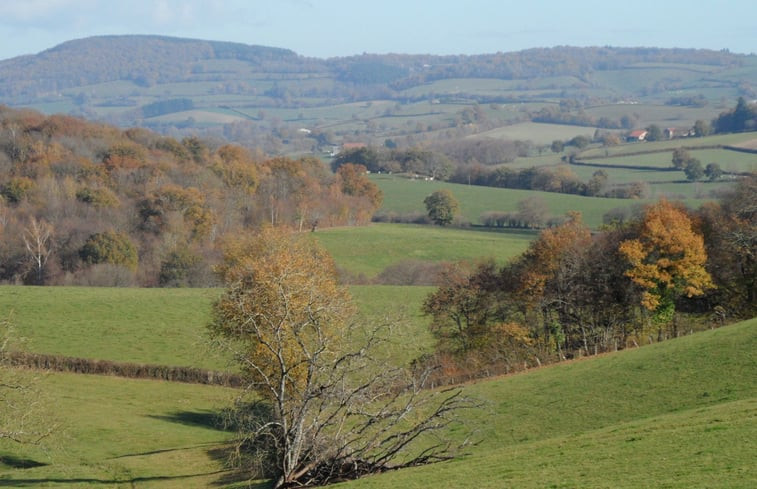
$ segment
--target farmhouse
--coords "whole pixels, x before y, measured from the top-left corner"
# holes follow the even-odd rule
[[[639,141],[643,141],[646,139],[648,132],[645,130],[636,130],[631,132],[630,132],[627,138],[628,143],[629,142]]]

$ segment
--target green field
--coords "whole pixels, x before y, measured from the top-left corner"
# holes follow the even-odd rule
[[[231,434],[215,427],[214,416],[233,401],[235,391],[225,388],[110,377],[54,373],[45,376],[41,385],[50,405],[48,422],[54,422],[60,426],[44,446],[21,446],[0,440],[0,486],[23,487],[110,488],[209,488],[224,475],[226,454],[223,449]]]
[[[490,211],[515,211],[519,201],[535,196],[543,199],[552,215],[561,216],[572,210],[581,212],[585,223],[592,228],[598,228],[602,223],[602,216],[610,210],[620,207],[631,207],[638,204],[639,200],[601,198],[545,192],[463,185],[441,182],[429,182],[388,175],[373,175],[372,179],[380,188],[384,195],[384,202],[381,211],[387,213],[395,213],[400,215],[415,214],[426,215],[426,210],[423,201],[425,197],[439,189],[449,189],[460,203],[461,217],[471,223],[480,223],[481,214]]]
[[[52,287],[25,287],[1,286],[0,291],[0,317],[10,317],[19,335],[26,338],[24,349],[32,352],[117,361],[180,366],[191,366],[220,369],[226,365],[226,361],[209,354],[204,327],[210,317],[210,304],[220,291],[209,289],[148,289],[126,288]]]
[[[361,274],[372,279],[387,267],[407,260],[431,262],[469,260],[492,258],[502,263],[508,259],[523,252],[536,233],[526,231],[520,232],[510,231],[498,232],[475,229],[444,228],[425,225],[373,224],[369,226],[325,229],[318,231],[315,235],[319,242],[334,256],[338,265],[353,274]]]
[[[757,362],[753,354],[757,345],[757,319],[637,349],[564,363],[520,374],[469,384],[464,391],[485,403],[481,409],[466,412],[466,424],[476,430],[477,444],[458,460],[365,478],[337,487],[469,487],[474,488],[609,487],[675,487],[748,488],[757,483],[757,470],[752,463],[757,455]],[[213,427],[213,415],[229,403],[234,393],[231,389],[69,374],[50,374],[43,379],[46,397],[55,409],[52,418],[63,427],[48,442],[49,449],[0,443],[0,485],[19,487],[108,487],[170,488],[224,486],[216,482],[226,475],[222,448],[231,435]],[[447,435],[453,439],[462,435],[455,429]]]
[[[565,141],[569,140],[577,136],[586,136],[592,138],[596,128],[571,125],[551,124],[543,123],[525,122],[499,128],[476,135],[475,138],[494,138],[499,139],[531,141],[538,145],[547,145],[556,140]]]
[[[753,140],[757,138],[757,132],[747,132],[745,133],[727,134],[710,136],[699,138],[689,138],[668,140],[649,142],[639,142],[603,148],[592,148],[580,153],[579,159],[593,157],[601,157],[627,155],[642,152],[655,152],[669,150],[671,151],[679,147],[694,148],[705,146],[730,145],[736,145]]]
[[[115,361],[176,366],[187,366],[223,370],[230,368],[228,360],[210,349],[206,332],[212,300],[220,293],[220,289],[156,289],[65,287],[31,287],[1,286],[0,291],[0,317],[10,317],[18,336],[26,339],[23,345],[11,345],[31,352]],[[420,317],[420,304],[432,289],[427,287],[371,286],[354,286],[349,289],[361,311],[368,317],[380,317],[388,311],[403,312],[409,320],[403,328],[412,328],[412,337],[418,339],[420,348],[431,347],[431,340],[426,330],[427,318]]]
[[[753,463],[757,453],[757,364],[754,354],[757,343],[757,319],[740,324],[634,350],[554,366],[468,386],[465,391],[487,402],[487,408],[470,417],[470,423],[480,429],[481,443],[459,460],[366,478],[338,487],[385,488],[396,487],[545,488],[599,487],[614,488],[667,487],[685,488],[696,487],[748,488],[757,485],[757,469]]]

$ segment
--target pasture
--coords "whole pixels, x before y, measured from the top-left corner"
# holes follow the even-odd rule
[[[498,488],[589,487],[635,488],[640,487],[696,487],[749,488],[757,482],[757,471],[753,463],[757,450],[753,442],[757,434],[757,365],[752,351],[757,347],[757,319],[633,350],[565,363],[467,386],[465,392],[485,401],[486,408],[469,414],[468,424],[479,428],[479,445],[470,448],[467,455],[455,461],[383,474],[338,486],[343,488],[438,487]]]
[[[717,135],[698,138],[693,137],[689,138],[655,141],[653,142],[638,142],[608,147],[598,147],[590,148],[580,153],[578,159],[595,158],[602,158],[636,154],[640,152],[649,153],[668,151],[672,152],[674,149],[682,147],[688,148],[690,151],[697,148],[706,147],[710,148],[714,146],[727,145],[732,145],[736,146],[757,138],[757,133],[753,132]]]
[[[40,386],[44,393],[43,401],[49,405],[47,422],[60,426],[43,446],[17,445],[0,439],[0,486],[35,487],[121,488],[127,487],[166,488],[207,488],[224,476],[227,453],[223,448],[233,435],[219,428],[215,417],[234,400],[235,391],[225,388],[99,376],[53,373],[43,376]]]
[[[314,234],[316,239],[334,256],[338,266],[353,274],[363,275],[368,278],[373,278],[388,267],[404,262],[432,262],[468,260],[473,261],[484,258],[491,258],[501,263],[523,252],[536,234],[532,231],[505,231],[501,232],[473,229],[444,228],[426,225],[372,224],[364,227],[334,228],[320,230]]]
[[[12,345],[12,349],[41,353],[122,362],[227,370],[231,367],[227,358],[210,348],[206,331],[212,301],[220,294],[220,289],[162,289],[63,287],[33,287],[1,286],[0,291],[0,317],[10,318],[18,336],[26,341]],[[404,312],[407,318],[401,330],[410,330],[413,337],[420,338],[422,347],[431,347],[431,340],[425,326],[428,320],[420,315],[420,304],[432,289],[428,287],[371,286],[351,286],[350,290],[360,311],[367,317],[380,318],[389,311]]]
[[[590,228],[598,228],[602,223],[602,216],[614,208],[630,208],[638,204],[638,200],[603,198],[514,189],[506,189],[439,182],[429,182],[390,175],[372,175],[372,179],[380,188],[384,195],[384,202],[380,211],[389,214],[394,213],[400,215],[426,215],[426,210],[423,199],[438,189],[449,189],[460,203],[460,211],[462,219],[470,223],[479,224],[481,215],[489,211],[515,211],[519,202],[530,197],[538,197],[545,202],[550,214],[554,216],[561,216],[572,210],[581,212],[584,221]]]
[[[474,136],[476,138],[493,138],[497,139],[531,141],[538,145],[548,145],[556,140],[565,141],[569,140],[577,136],[586,136],[592,138],[596,128],[571,125],[556,124],[529,122],[524,122],[502,127],[481,133]]]
[[[632,350],[577,360],[513,375],[465,385],[464,392],[484,402],[482,408],[465,412],[465,423],[475,430],[477,444],[468,448],[465,455],[453,461],[383,474],[336,486],[377,488],[392,487],[598,487],[690,487],[703,484],[715,488],[752,487],[757,480],[754,466],[757,407],[756,365],[753,354],[757,344],[757,319]],[[0,485],[27,487],[63,485],[67,487],[143,487],[147,488],[238,487],[224,465],[226,443],[232,435],[218,428],[214,417],[231,402],[235,391],[224,388],[69,374],[44,375],[45,401],[56,407],[49,418],[62,426],[47,443],[47,448],[0,443]],[[456,440],[464,431],[453,428],[445,435]],[[394,347],[407,348],[411,335]]]

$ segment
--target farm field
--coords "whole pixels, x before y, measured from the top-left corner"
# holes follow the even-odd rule
[[[757,344],[757,319],[742,323],[629,351],[566,363],[468,386],[466,392],[486,401],[488,407],[470,416],[470,422],[481,429],[481,443],[459,460],[379,475],[338,486],[343,488],[440,487],[500,488],[587,487],[696,487],[749,488],[757,482],[757,470],[752,463],[757,453],[753,440],[757,435],[757,374],[753,351]]]
[[[188,366],[220,370],[229,370],[229,360],[209,348],[205,327],[210,318],[211,301],[220,294],[221,289],[157,289],[85,287],[35,287],[1,286],[0,291],[0,316],[10,317],[18,336],[26,339],[23,345],[11,345],[25,351],[114,361],[175,366]],[[420,346],[424,348],[432,344],[426,328],[427,319],[420,315],[420,304],[433,288],[427,287],[374,286],[351,286],[350,290],[362,313],[370,317],[378,317],[388,310],[397,312],[404,308],[408,321],[403,326],[413,337],[420,338]]]
[[[466,412],[466,424],[476,429],[478,444],[469,448],[466,455],[454,461],[382,474],[335,487],[486,487],[637,487],[644,486],[691,487],[703,484],[713,488],[752,487],[757,477],[752,461],[757,454],[752,440],[757,436],[757,373],[753,353],[757,343],[757,320],[753,320],[633,350],[568,362],[515,375],[469,384],[464,392],[484,402],[483,408]],[[17,448],[0,443],[0,485],[28,487],[64,485],[68,487],[144,487],[148,488],[209,487],[228,475],[223,465],[223,447],[231,434],[213,427],[213,417],[234,397],[231,389],[69,374],[51,374],[44,377],[45,393],[56,408],[54,419],[65,428],[54,435],[49,453],[32,446]],[[460,437],[462,432],[453,429],[447,436]],[[220,483],[217,487],[240,487],[244,485]],[[30,468],[18,469],[25,462]]]
[[[368,226],[323,229],[314,234],[316,239],[334,256],[338,266],[352,273],[373,278],[389,266],[396,265],[405,261],[420,261],[429,262],[471,260],[492,258],[501,263],[523,252],[536,234],[531,231],[493,231],[474,229],[443,228],[436,226],[374,223]]]
[[[480,217],[486,211],[515,211],[519,202],[530,197],[537,196],[545,201],[551,215],[561,216],[574,209],[582,213],[584,222],[591,228],[598,228],[602,223],[602,215],[615,208],[629,208],[643,201],[636,200],[601,198],[545,192],[511,189],[506,189],[439,182],[429,182],[388,175],[372,175],[372,179],[380,188],[384,195],[384,203],[379,212],[389,214],[407,215],[411,214],[426,215],[426,210],[422,200],[436,190],[449,189],[460,203],[461,217],[468,222],[476,224],[481,222]]]
[[[538,145],[547,145],[556,140],[566,141],[581,135],[591,138],[597,128],[572,125],[550,124],[546,123],[524,122],[499,128],[478,134],[472,137],[479,138],[491,138],[513,140],[529,140]]]
[[[167,488],[207,488],[217,482],[225,473],[225,444],[233,435],[215,427],[215,416],[234,399],[235,392],[227,388],[99,376],[53,373],[44,376],[41,385],[45,400],[50,404],[48,421],[56,423],[60,427],[43,447],[14,445],[0,440],[0,486],[31,487],[121,488],[126,487]]]
[[[718,164],[724,171],[737,173],[757,171],[757,154],[721,149],[693,149],[688,151],[691,157],[699,159],[703,166],[713,162]],[[664,150],[659,152],[631,155],[620,155],[602,158],[587,160],[593,164],[648,167],[652,169],[671,168],[673,151]],[[678,175],[683,175],[679,170]]]
[[[738,145],[752,140],[757,139],[757,132],[746,132],[742,133],[716,135],[699,138],[693,138],[677,139],[649,142],[639,142],[603,148],[592,148],[580,153],[579,159],[595,157],[602,158],[609,156],[615,156],[633,154],[640,152],[654,152],[668,150],[673,150],[680,147],[685,147],[690,149],[694,149],[698,147],[709,147],[721,145]]]

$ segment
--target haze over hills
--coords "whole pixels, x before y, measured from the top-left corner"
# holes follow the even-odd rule
[[[213,41],[137,35],[93,37],[70,41],[40,53],[0,61],[0,103],[15,107],[30,107],[46,113],[65,113],[127,126],[146,126],[174,136],[199,133],[239,141],[271,153],[315,152],[350,139],[379,145],[390,139],[398,145],[413,145],[425,140],[457,138],[523,122],[554,122],[589,128],[627,129],[651,123],[689,127],[696,119],[711,119],[740,97],[757,98],[757,57],[712,50],[602,47],[588,48],[562,47],[531,49],[518,52],[460,56],[384,54],[323,59],[303,57],[287,49]],[[653,108],[672,107],[663,115]]]

